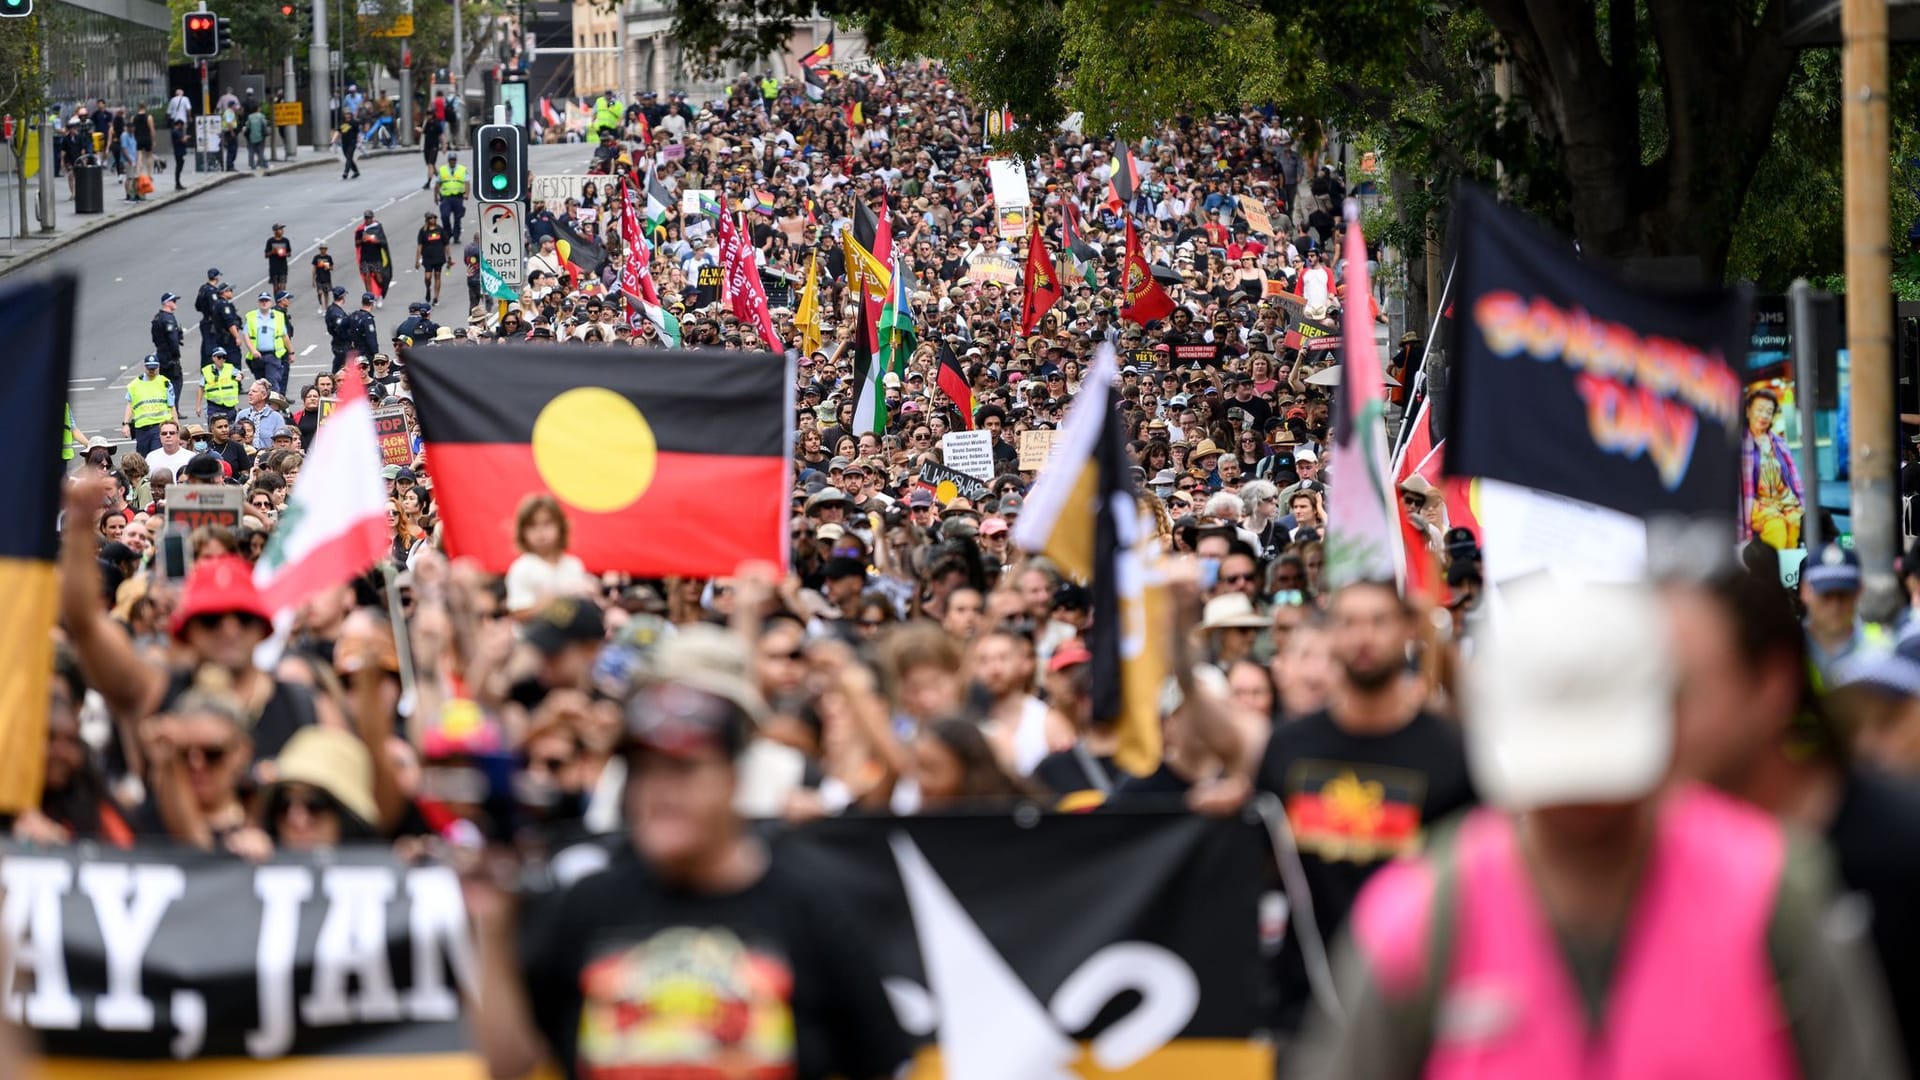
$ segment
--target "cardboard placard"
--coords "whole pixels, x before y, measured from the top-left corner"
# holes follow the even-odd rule
[[[174,484],[167,489],[165,511],[166,529],[190,532],[202,526],[215,526],[231,529],[239,528],[245,507],[246,490],[238,485],[198,484]]]
[[[1028,430],[1021,434],[1019,446],[1019,468],[1022,472],[1039,471],[1051,458],[1058,433],[1057,429]]]
[[[988,494],[988,484],[982,480],[937,463],[927,462],[922,467],[919,477],[919,486],[933,490],[936,500],[944,504],[959,496],[977,502]]]
[[[993,253],[975,255],[969,262],[963,278],[973,285],[991,283],[1006,286],[1017,286],[1020,279],[1020,266],[1011,257]]]
[[[1181,366],[1196,364],[1207,365],[1217,365],[1220,359],[1219,345],[1201,342],[1195,343],[1173,345],[1171,351],[1175,364]]]
[[[973,477],[989,481],[995,476],[993,434],[985,430],[950,431],[943,436],[941,444],[944,462],[948,467]]]
[[[376,434],[381,450],[383,465],[408,466],[412,460],[411,436],[404,410],[400,408],[381,408],[374,411],[373,415]]]

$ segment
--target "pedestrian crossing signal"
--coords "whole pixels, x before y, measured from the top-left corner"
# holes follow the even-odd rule
[[[203,12],[189,12],[183,16],[182,31],[184,54],[190,58],[205,59],[217,56],[220,50],[215,15]]]
[[[32,0],[0,0],[0,17],[20,18],[29,16],[33,10]]]
[[[481,202],[514,202],[523,200],[526,171],[526,147],[524,130],[514,125],[488,124],[480,129],[476,141],[479,148],[476,164],[477,196]]]

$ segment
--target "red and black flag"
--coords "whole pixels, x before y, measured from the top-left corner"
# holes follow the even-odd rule
[[[1123,212],[1129,209],[1139,188],[1139,173],[1138,164],[1129,147],[1122,144],[1114,157],[1113,172],[1109,181],[1106,205],[1116,212]]]
[[[700,349],[662,351],[639,364],[597,351],[551,345],[408,351],[407,366],[450,556],[475,558],[490,572],[503,573],[518,554],[514,533],[515,512],[527,495],[550,493],[568,510],[572,551],[591,572],[622,571],[642,576],[716,576],[730,574],[746,559],[785,563],[791,414],[787,404],[789,365],[765,353]]]
[[[938,347],[938,359],[937,384],[944,395],[949,399],[960,414],[960,424],[964,429],[972,430],[974,426],[974,412],[976,405],[970,382],[960,361],[949,344],[945,340],[941,340]]]
[[[1061,299],[1062,289],[1046,247],[1037,216],[1031,224],[1028,238],[1029,246],[1022,301],[1021,334],[1031,334],[1044,314]]]
[[[858,247],[871,255],[874,263],[883,268],[891,266],[891,212],[884,207],[878,213],[862,200],[857,200],[851,232]],[[871,282],[861,291],[870,335],[869,345],[875,353],[879,351],[879,333],[882,309],[885,305],[889,284],[889,280],[883,279],[875,283]]]
[[[7,617],[0,620],[0,814],[15,815],[40,806],[45,765],[58,586],[59,536],[57,522],[63,498],[62,452],[71,442],[71,414],[66,404],[76,290],[73,277],[62,275],[49,281],[21,285],[0,296],[0,321],[8,330],[9,362],[0,368],[0,450],[13,465],[8,488],[10,523],[0,534],[0,590],[8,597]],[[93,519],[67,525],[91,532]]]
[[[1064,216],[1062,227],[1062,251],[1084,265],[1095,262],[1100,256],[1084,238],[1084,227],[1081,221],[1079,207],[1072,199],[1063,201]]]
[[[830,63],[834,55],[834,29],[830,28],[825,40],[798,60],[799,66],[808,72]]]
[[[1151,269],[1139,247],[1138,238],[1130,218],[1126,226],[1126,244],[1121,281],[1124,303],[1120,313],[1122,318],[1144,326],[1149,323],[1170,316],[1175,307],[1173,299],[1154,278]]]

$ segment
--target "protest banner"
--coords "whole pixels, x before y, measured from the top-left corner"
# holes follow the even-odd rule
[[[238,485],[174,484],[167,489],[165,503],[166,529],[191,532],[204,525],[237,530],[246,506],[246,491]]]
[[[941,448],[945,465],[973,477],[990,481],[995,474],[993,455],[993,434],[985,430],[950,431],[942,437]]]
[[[374,410],[373,415],[376,434],[380,444],[383,465],[408,466],[412,460],[411,434],[404,410],[399,408],[384,408]]]
[[[1019,446],[1019,459],[1018,466],[1021,472],[1037,471],[1043,467],[1052,455],[1056,437],[1058,433],[1056,429],[1027,430],[1021,434]]]
[[[975,284],[996,284],[1010,287],[1018,285],[1020,278],[1020,268],[1017,262],[1010,257],[994,253],[975,255],[970,259],[964,277],[967,282]]]
[[[941,503],[948,502],[957,497],[964,497],[974,501],[984,498],[988,492],[988,482],[950,467],[931,462],[922,465],[917,485],[930,489]]]
[[[403,865],[382,847],[343,846],[320,858],[282,853],[266,864],[172,847],[123,851],[91,846],[59,849],[0,847],[8,917],[0,944],[0,986],[48,1056],[41,1075],[52,1078],[129,1075],[160,1077],[205,1075],[218,1059],[279,1060],[318,1076],[321,1065],[303,1058],[326,1056],[360,1080],[415,1079],[468,1062],[479,1072],[460,1020],[461,999],[475,990],[476,964],[459,883],[449,867]],[[270,1066],[253,1065],[249,1075],[274,1076]]]
[[[1455,278],[1460,316],[1452,325],[1453,380],[1446,465],[1451,474],[1499,479],[1643,517],[1672,514],[1729,518],[1735,509],[1742,384],[1729,359],[1744,355],[1751,332],[1747,289],[1657,290],[1628,283],[1575,255],[1569,244],[1475,189],[1458,197],[1450,235],[1461,239]]]
[[[1251,1038],[1261,1022],[1260,987],[1266,977],[1258,946],[1258,907],[1266,851],[1260,828],[1242,823],[1171,814],[1041,815],[1030,829],[1012,814],[872,820],[832,819],[790,833],[779,854],[823,866],[822,880],[850,905],[857,924],[872,929],[871,951],[908,1035],[925,1041],[912,1075],[950,1080],[1003,1080],[1009,1076],[1075,1076],[1074,1061],[1099,1061],[1100,1075],[1248,1080],[1273,1076],[1272,1050]]]
[[[1264,206],[1254,197],[1247,195],[1239,195],[1237,201],[1241,215],[1245,217],[1251,233],[1266,236],[1270,238],[1276,235],[1269,215]]]
[[[556,211],[562,207],[567,199],[581,199],[584,185],[590,181],[603,188],[610,178],[603,175],[571,174],[548,176],[536,175],[532,177],[529,189],[529,201],[536,206],[547,202]]]
[[[1220,347],[1216,344],[1200,342],[1177,344],[1171,347],[1172,357],[1175,366],[1192,366],[1196,365],[1217,366],[1220,361]]]
[[[1341,342],[1341,336],[1338,328],[1321,322],[1301,318],[1289,327],[1283,341],[1284,348],[1308,351],[1321,351],[1338,348]]]

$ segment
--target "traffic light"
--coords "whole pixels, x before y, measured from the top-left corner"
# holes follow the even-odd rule
[[[230,20],[224,17],[216,17],[216,34],[218,51],[224,52],[230,49],[232,44]]]
[[[285,20],[291,23],[297,22],[296,13],[296,7],[290,3],[283,3],[280,7],[280,12]]]
[[[185,55],[191,58],[205,59],[217,56],[219,51],[219,39],[216,30],[216,16],[205,12],[187,12],[182,19],[182,32]]]
[[[489,124],[481,127],[476,140],[476,166],[477,198],[483,202],[513,202],[523,200],[526,171],[526,145],[524,130],[514,125]]]
[[[33,8],[32,0],[0,0],[0,17],[19,18],[31,15]]]

